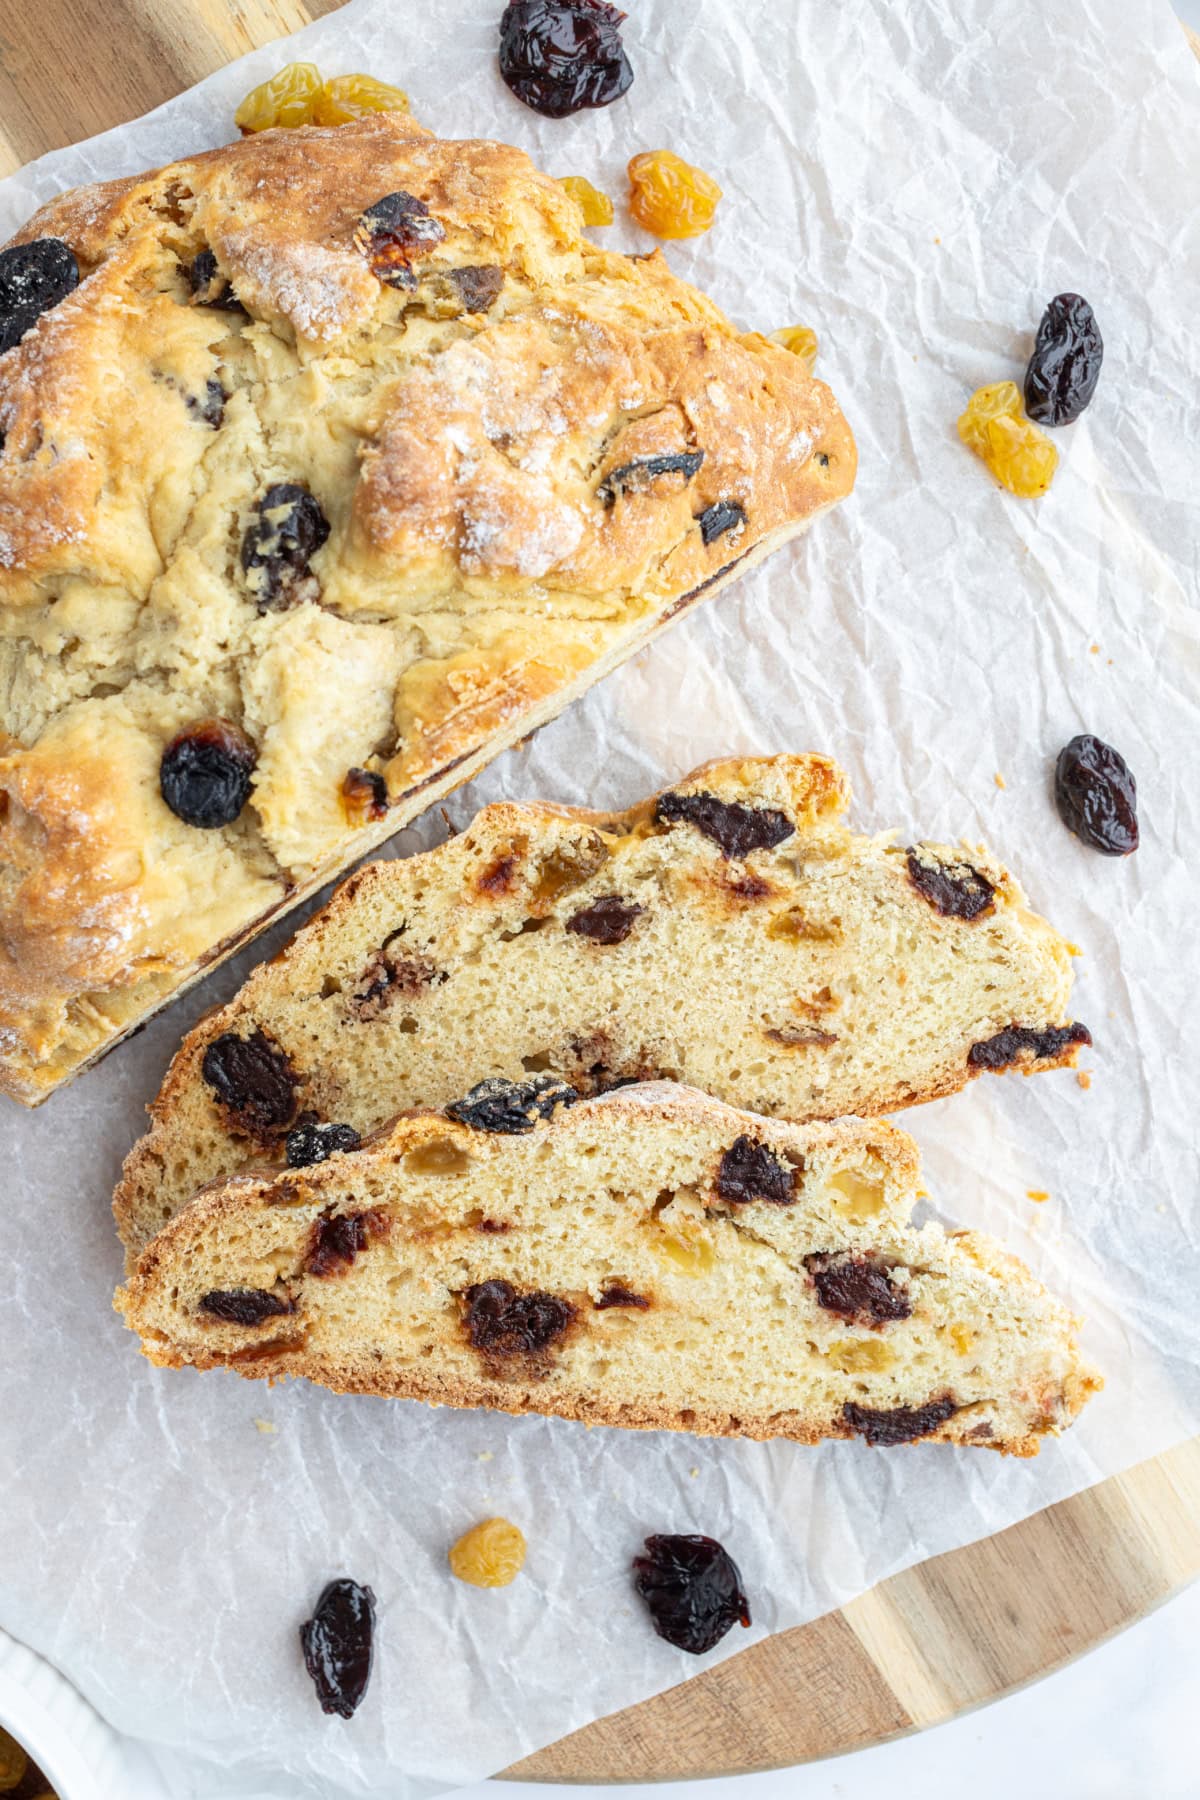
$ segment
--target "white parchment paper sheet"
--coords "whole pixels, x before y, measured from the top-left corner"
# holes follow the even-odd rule
[[[478,1778],[585,1721],[684,1679],[697,1665],[653,1636],[628,1590],[628,1560],[646,1530],[704,1530],[725,1539],[745,1570],[758,1636],[812,1618],[911,1562],[994,1531],[1200,1428],[1195,1050],[1200,1001],[1195,852],[1200,830],[1196,598],[1200,472],[1196,73],[1167,7],[1134,0],[1039,6],[1031,0],[843,0],[630,0],[631,96],[610,110],[556,124],[519,106],[494,71],[498,0],[358,0],[295,39],[259,52],[136,124],[45,159],[0,187],[0,236],[61,185],[135,170],[226,138],[240,94],[292,55],[400,81],[421,118],[445,135],[494,135],[527,147],[551,173],[585,172],[619,200],[605,243],[648,248],[620,206],[626,157],[665,144],[702,163],[726,188],[714,231],[668,254],[749,327],[808,322],[861,447],[858,491],[805,540],[704,608],[450,803],[456,824],[498,795],[622,805],[714,753],[812,748],[835,752],[853,776],[861,827],[987,840],[1024,875],[1032,898],[1082,947],[1076,1009],[1096,1033],[1090,1092],[1068,1075],[994,1081],[909,1116],[941,1212],[1001,1234],[1082,1310],[1109,1387],[1069,1436],[1030,1465],[942,1450],[803,1449],[622,1433],[251,1385],[231,1375],[152,1371],[108,1307],[120,1265],[107,1209],[114,1178],[180,1032],[283,936],[278,930],[33,1117],[3,1110],[3,1623],[60,1664],[119,1728],[214,1759],[231,1791],[275,1779],[282,1795],[402,1793]],[[1063,466],[1038,505],[1004,496],[957,441],[953,422],[974,386],[1021,372],[1043,303],[1065,287],[1092,299],[1108,346],[1103,382],[1085,420],[1058,436]],[[370,1694],[352,1724],[321,1718],[299,1661],[295,1628],[330,1575],[369,1580],[379,1597],[378,1661]],[[1080,728],[1116,742],[1140,778],[1144,845],[1131,861],[1101,859],[1064,832],[1050,802],[1052,756]],[[446,1544],[491,1510],[519,1520],[531,1542],[527,1572],[508,1592],[479,1594],[446,1578]],[[407,851],[443,833],[433,819],[396,846]]]

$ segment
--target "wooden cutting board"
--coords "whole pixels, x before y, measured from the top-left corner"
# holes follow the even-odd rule
[[[1139,1618],[1200,1574],[1200,1438],[1000,1534],[912,1569],[808,1626],[775,1636],[662,1696],[593,1724],[508,1771],[526,1779],[594,1782],[685,1778],[779,1767],[864,1746],[945,1720],[1045,1674]],[[338,0],[8,0],[0,27],[0,176],[43,153],[140,115],[245,52],[333,10]]]

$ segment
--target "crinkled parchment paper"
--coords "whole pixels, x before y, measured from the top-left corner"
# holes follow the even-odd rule
[[[939,1212],[1000,1234],[1079,1309],[1109,1386],[1071,1433],[1029,1465],[970,1452],[766,1445],[635,1434],[254,1385],[230,1375],[152,1371],[108,1304],[120,1268],[107,1197],[179,1034],[285,935],[271,934],[37,1114],[0,1117],[4,1199],[3,1624],[58,1663],[118,1727],[221,1764],[208,1789],[401,1795],[479,1777],[588,1720],[685,1679],[698,1665],[653,1636],[628,1588],[628,1560],[647,1530],[703,1530],[724,1539],[742,1563],[756,1619],[716,1654],[818,1615],[906,1565],[999,1529],[1200,1429],[1195,1052],[1200,966],[1196,911],[1200,728],[1196,613],[1200,481],[1196,74],[1167,6],[1120,0],[1043,7],[1030,0],[843,0],[628,0],[634,88],[616,107],[561,123],[541,120],[510,97],[494,69],[499,0],[357,1],[294,39],[259,52],[136,124],[45,159],[0,187],[0,237],[61,185],[136,170],[227,138],[243,90],[292,55],[400,81],[421,119],[445,135],[493,135],[526,147],[551,173],[585,172],[619,200],[605,243],[648,248],[622,209],[624,161],[635,150],[667,145],[703,164],[726,189],[714,231],[667,254],[748,327],[807,322],[861,447],[856,494],[794,546],[690,618],[449,803],[455,824],[500,795],[622,805],[716,753],[819,748],[851,771],[859,827],[986,840],[1022,874],[1033,901],[1081,946],[1076,1011],[1095,1031],[1090,1091],[1069,1074],[988,1082],[909,1115]],[[953,421],[975,385],[1020,374],[1044,300],[1065,287],[1085,292],[1103,324],[1107,363],[1093,408],[1058,440],[1063,460],[1051,494],[1036,505],[1005,496],[957,440]],[[296,1629],[326,1578],[347,1571],[379,1597],[377,1673],[353,1723],[322,1718],[299,1662]],[[1050,799],[1052,757],[1081,728],[1115,742],[1140,778],[1144,845],[1129,862],[1099,858],[1061,828]],[[526,1574],[506,1593],[479,1593],[447,1579],[445,1547],[465,1525],[494,1510],[521,1522],[531,1544]],[[436,815],[396,842],[405,853],[444,834]]]

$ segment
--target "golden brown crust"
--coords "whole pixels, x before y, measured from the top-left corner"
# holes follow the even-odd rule
[[[217,1356],[184,1356],[150,1341],[142,1348],[149,1361],[160,1367],[230,1368],[245,1379],[269,1381],[305,1378],[340,1394],[367,1394],[440,1406],[498,1411],[517,1416],[531,1413],[620,1429],[685,1431],[690,1435],[743,1438],[758,1441],[785,1439],[810,1448],[827,1440],[853,1440],[857,1434],[842,1420],[832,1419],[820,1424],[800,1413],[781,1411],[763,1415],[712,1411],[688,1407],[686,1420],[677,1409],[661,1406],[614,1403],[599,1395],[564,1396],[540,1386],[523,1389],[509,1384],[461,1381],[412,1370],[385,1388],[377,1375],[348,1365],[316,1363],[302,1351],[258,1356],[241,1363]],[[1039,1455],[1044,1439],[1037,1431],[995,1443],[971,1441],[967,1430],[952,1419],[934,1431],[894,1447],[909,1448],[940,1443],[989,1449],[1003,1455],[1026,1459]],[[1066,1403],[1056,1410],[1056,1431],[1068,1427],[1104,1382],[1090,1373],[1066,1378]]]
[[[440,142],[403,115],[381,115],[341,129],[266,133],[130,180],[77,191],[42,209],[19,237],[63,236],[80,259],[81,285],[0,361],[0,676],[9,695],[0,797],[0,1086],[33,1103],[217,959],[616,665],[683,606],[800,529],[853,485],[854,443],[828,390],[776,345],[736,332],[713,304],[673,276],[660,256],[626,260],[581,239],[578,210],[559,185],[504,145]],[[258,745],[254,793],[235,829],[212,834],[178,825],[157,794],[156,762],[182,721],[228,716]],[[332,530],[311,561],[317,596],[260,612],[239,565],[239,545],[265,486],[285,480],[309,487]],[[411,289],[381,285],[353,240],[364,208],[396,190],[419,195],[446,233],[415,265]],[[700,448],[700,470],[650,479],[604,504],[603,480],[635,459]],[[341,781],[354,765],[383,775],[392,805],[385,820],[354,823],[340,803]],[[198,303],[186,272],[208,250],[244,309]],[[455,270],[500,268],[501,294],[487,312],[467,312]],[[732,498],[747,518],[705,544],[696,515]]]

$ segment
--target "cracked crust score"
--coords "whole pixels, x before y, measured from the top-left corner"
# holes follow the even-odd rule
[[[333,130],[267,133],[134,179],[75,191],[41,210],[18,237],[62,236],[78,256],[81,284],[0,360],[0,1025],[0,1087],[33,1104],[253,932],[387,836],[646,642],[665,620],[797,532],[853,486],[854,442],[828,389],[762,336],[737,333],[713,303],[672,275],[661,255],[625,259],[589,244],[566,192],[513,148],[482,142],[443,142],[394,113]],[[212,716],[233,720],[258,747],[252,798],[235,826],[207,833],[182,824],[160,799],[156,771],[163,747],[184,724]],[[301,594],[259,610],[239,553],[265,489],[286,481],[310,490],[330,527]],[[416,194],[445,230],[394,286],[378,280],[354,240],[361,213],[384,193]],[[342,797],[354,767],[382,775],[391,807],[382,820],[357,818]],[[701,467],[602,488],[616,470],[699,449]],[[502,271],[491,308],[468,313],[455,272],[483,267]],[[732,497],[746,521],[706,543],[697,516]],[[216,259],[214,283],[194,290],[189,271],[205,251]]]

